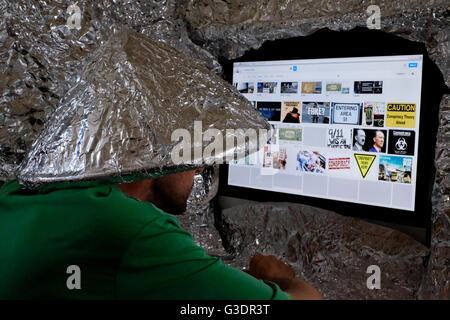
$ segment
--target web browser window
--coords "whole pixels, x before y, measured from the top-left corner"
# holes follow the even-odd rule
[[[414,211],[416,183],[422,72],[423,55],[395,56],[252,62],[241,62],[233,64],[233,84],[271,124],[275,133],[268,143],[256,153],[230,163],[228,174],[228,185],[385,207]]]

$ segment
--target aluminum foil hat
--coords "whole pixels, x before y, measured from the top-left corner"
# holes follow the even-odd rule
[[[170,154],[180,141],[172,141],[172,134],[177,129],[187,129],[192,139],[192,155],[199,146],[195,145],[194,126],[201,124],[201,130],[218,129],[216,138],[225,139],[225,129],[270,129],[269,124],[235,88],[196,62],[184,56],[173,48],[160,42],[151,40],[140,34],[126,30],[114,35],[93,54],[76,85],[66,95],[50,120],[32,146],[30,151],[18,169],[17,176],[20,183],[32,187],[47,183],[100,179],[115,177],[162,174],[188,166],[192,167],[204,163],[212,164],[220,155],[213,158],[192,159],[183,163],[174,163]],[[237,148],[223,143],[223,155],[235,152]]]

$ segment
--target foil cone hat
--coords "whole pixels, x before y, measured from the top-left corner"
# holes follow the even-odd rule
[[[17,174],[20,183],[32,187],[47,183],[89,180],[140,174],[160,174],[180,167],[212,163],[214,159],[196,159],[182,163],[173,163],[171,155],[172,150],[180,141],[173,141],[172,134],[177,129],[185,129],[194,136],[194,122],[201,123],[202,130],[217,129],[221,140],[225,135],[226,129],[269,129],[270,125],[236,89],[195,61],[184,56],[173,48],[163,43],[149,39],[133,31],[126,30],[113,35],[105,44],[95,52],[82,72],[78,82],[66,95],[50,120],[32,146],[30,151],[19,167]],[[225,143],[222,155],[236,151],[236,146],[227,149]],[[192,149],[200,147],[194,143]]]

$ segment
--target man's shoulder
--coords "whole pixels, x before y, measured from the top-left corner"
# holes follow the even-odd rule
[[[0,290],[0,297],[47,297],[109,298],[114,297],[113,287],[117,277],[117,270],[131,247],[148,242],[152,253],[154,242],[147,239],[179,229],[175,219],[149,203],[145,203],[127,196],[115,185],[100,185],[88,186],[76,184],[68,184],[63,187],[49,188],[45,191],[35,191],[23,189],[16,183],[11,182],[0,188],[0,242],[7,244],[0,247],[0,256],[5,257],[6,264],[0,264],[0,279],[9,279]],[[82,271],[83,290],[67,290],[66,283],[67,278],[66,269],[72,265],[77,265]],[[27,282],[42,283],[38,275],[46,273],[45,284],[29,290]],[[18,283],[23,283],[28,290],[23,289]],[[145,251],[140,251],[137,256],[145,255]],[[32,260],[35,264],[21,263]]]
[[[68,190],[65,192],[71,193],[75,204],[79,200],[86,201],[86,205],[92,207],[97,218],[104,222],[106,226],[122,229],[126,228],[139,229],[151,222],[166,221],[177,223],[177,221],[174,217],[158,208],[151,203],[142,201],[131,197],[121,191],[116,184],[111,184],[107,185],[100,185],[89,187],[78,196],[74,191]]]
[[[51,226],[69,232],[73,229],[82,230],[82,233],[92,232],[120,238],[124,240],[132,238],[145,226],[153,221],[161,223],[166,221],[176,225],[178,221],[152,204],[129,197],[114,184],[97,184],[87,185],[76,183],[69,183],[65,185],[34,192],[25,192],[12,182],[0,191],[0,205],[3,203],[8,205],[9,210],[15,210],[17,219],[27,224],[36,224],[38,220],[41,225],[33,227],[45,229]]]

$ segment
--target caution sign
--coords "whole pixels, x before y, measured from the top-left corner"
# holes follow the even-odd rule
[[[358,154],[354,154],[354,155],[360,171],[364,179],[367,174],[376,157],[376,155]]]
[[[413,128],[415,127],[416,111],[416,103],[387,103],[386,114],[386,127],[400,127]]]

